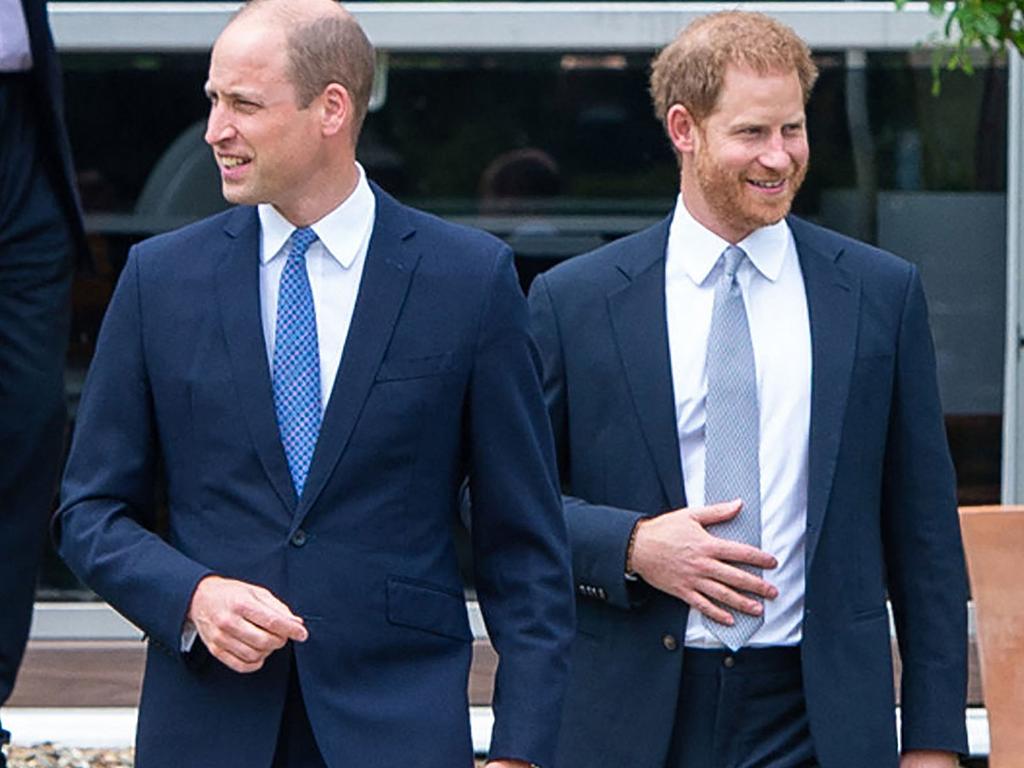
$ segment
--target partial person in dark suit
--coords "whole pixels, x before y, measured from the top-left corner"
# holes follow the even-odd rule
[[[73,262],[86,258],[86,247],[63,115],[63,101],[59,68],[43,0],[0,0],[0,531],[0,592],[3,598],[3,618],[0,622],[0,706],[12,692],[27,638],[47,517],[53,500],[63,442],[65,414],[63,377],[69,322],[69,293]],[[8,738],[0,729],[0,744]]]
[[[681,163],[680,195],[669,219],[558,267],[536,279],[530,291],[532,322],[544,364],[545,390],[561,468],[577,593],[578,624],[559,752],[559,768],[865,768],[949,768],[966,748],[966,579],[956,511],[955,482],[944,431],[923,289],[915,266],[892,255],[787,215],[809,164],[805,106],[817,73],[808,50],[792,30],[758,13],[726,12],[701,18],[683,31],[655,60],[650,84],[656,108]],[[887,592],[891,601],[902,659],[902,756],[897,748]]]
[[[452,538],[460,482],[468,474],[475,501],[472,528],[476,591],[498,656],[490,759],[492,768],[553,764],[573,620],[569,558],[550,431],[526,306],[507,246],[489,236],[404,207],[367,180],[353,153],[372,89],[373,50],[354,18],[331,0],[265,0],[245,6],[215,42],[206,87],[211,106],[206,136],[221,170],[223,193],[238,207],[133,248],[107,314],[83,395],[55,530],[60,552],[80,577],[146,632],[150,641],[138,722],[136,764],[141,768],[192,766],[400,766],[450,768],[474,764],[466,691],[473,643]],[[157,535],[150,500],[159,464],[167,481],[168,531]]]

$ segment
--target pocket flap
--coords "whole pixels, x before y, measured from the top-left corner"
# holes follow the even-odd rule
[[[393,577],[389,577],[386,584],[387,596],[387,618],[392,624],[409,627],[467,642],[473,639],[469,626],[464,597],[422,582]]]
[[[441,354],[412,358],[391,358],[383,360],[376,377],[376,381],[402,380],[437,375],[450,371],[453,367],[454,356],[450,351]]]

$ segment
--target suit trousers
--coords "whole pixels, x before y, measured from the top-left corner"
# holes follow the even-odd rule
[[[58,149],[39,145],[34,118],[35,112],[28,74],[0,74],[0,532],[0,582],[3,598],[3,617],[0,623],[0,704],[6,701],[12,691],[28,634],[38,569],[48,516],[53,504],[63,441],[65,416],[63,376],[69,328],[69,299],[71,275],[71,244],[66,222],[40,158],[46,152]]]
[[[813,768],[817,766],[803,695],[799,648],[793,647],[741,649],[737,652],[709,649],[686,649],[683,661],[683,676],[671,749],[665,768]]]
[[[285,704],[274,759],[271,768],[328,768],[317,745],[304,703],[294,657],[291,658],[289,677]]]

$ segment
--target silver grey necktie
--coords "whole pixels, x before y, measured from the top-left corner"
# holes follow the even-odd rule
[[[747,315],[736,272],[746,255],[742,249],[731,245],[723,253],[724,269],[716,285],[706,361],[708,385],[706,405],[705,446],[705,503],[712,504],[741,498],[743,505],[738,515],[729,521],[709,527],[709,532],[718,537],[761,547],[761,523],[759,461],[759,415],[755,363]],[[763,616],[754,616],[728,609],[736,622],[731,626],[723,625],[703,615],[704,625],[731,650],[740,649],[763,623]],[[761,569],[740,565],[743,569],[760,576]]]

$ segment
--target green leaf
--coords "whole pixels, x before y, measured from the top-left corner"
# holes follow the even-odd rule
[[[932,57],[932,94],[939,95],[941,71],[962,71],[970,75],[974,73],[974,60],[971,49],[981,48],[989,58],[1002,52],[1010,44],[1024,55],[1024,0],[928,0],[929,13],[938,18],[944,18],[942,37],[945,41],[934,49]],[[907,0],[894,0],[897,8],[905,8]]]
[[[981,37],[981,42],[994,42],[988,38],[998,40],[1001,32],[1001,25],[996,17],[988,15],[979,15],[975,21],[975,28]]]

